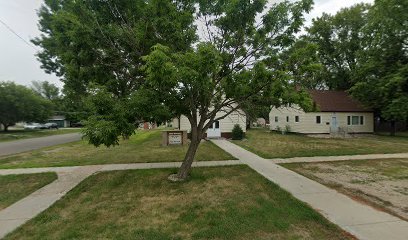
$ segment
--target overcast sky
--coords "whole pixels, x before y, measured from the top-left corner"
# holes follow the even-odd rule
[[[36,60],[35,53],[39,50],[28,41],[40,34],[37,25],[38,19],[36,12],[42,3],[42,0],[0,0],[0,20],[9,26],[15,32],[25,40],[22,40],[14,34],[5,26],[0,21],[0,81],[13,81],[19,84],[30,85],[31,81],[36,80],[46,80],[54,83],[62,88],[62,84],[55,75],[46,74],[40,67],[40,63]],[[314,10],[306,17],[308,25],[311,21],[311,19],[319,16],[324,12],[333,14],[342,8],[350,6],[360,2],[372,3],[374,0],[315,0]]]

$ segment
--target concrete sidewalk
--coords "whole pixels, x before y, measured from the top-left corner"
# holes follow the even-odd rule
[[[78,166],[66,167],[55,167],[33,168],[7,169],[0,169],[0,175],[23,174],[28,174],[49,172],[64,173],[69,173],[74,174],[77,170],[86,169],[94,169],[94,172],[101,171],[99,172],[106,171],[124,170],[141,169],[169,168],[178,168],[181,164],[181,162],[156,162],[154,163],[140,163],[118,164],[113,164],[91,165]],[[243,164],[240,160],[224,160],[222,161],[205,161],[193,162],[192,166],[195,167],[218,166],[238,165]]]
[[[360,239],[381,240],[404,240],[408,239],[408,222],[402,220],[387,213],[380,211],[356,201],[327,187],[280,166],[270,160],[262,158],[226,140],[211,140],[218,146],[243,162],[269,180],[277,184],[298,199],[308,204],[319,212],[332,222],[336,224],[348,232]]]
[[[81,140],[81,133],[71,133],[67,134],[56,135],[43,137],[26,139],[0,143],[0,157],[15,154],[24,152],[38,149],[51,146],[67,143]]]
[[[0,211],[0,239],[40,213],[48,208],[86,178],[98,172],[119,170],[142,169],[165,168],[175,168],[180,166],[182,162],[164,162],[162,163],[149,163],[119,164],[96,165],[86,166],[62,167],[38,168],[12,169],[0,170],[0,175],[21,174],[48,172],[56,172],[58,176],[58,179],[40,189],[23,199]],[[244,164],[240,161],[236,160],[232,160],[228,161],[212,161],[194,162],[193,167],[222,166]]]
[[[4,237],[11,232],[49,207],[66,194],[70,190],[97,170],[96,168],[81,168],[67,173],[59,172],[58,175],[58,179],[40,189],[23,199],[0,211],[0,239]]]

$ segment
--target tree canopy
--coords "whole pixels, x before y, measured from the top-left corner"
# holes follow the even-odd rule
[[[7,131],[9,126],[11,126],[18,122],[23,121],[29,122],[34,121],[44,121],[51,115],[50,102],[34,93],[31,89],[11,82],[0,82],[0,122],[3,126],[5,131]]]
[[[162,103],[170,109],[187,117],[191,125],[191,143],[186,156],[176,178],[184,179],[188,174],[198,145],[207,129],[216,121],[221,120],[236,111],[257,101],[261,96],[267,105],[279,105],[286,101],[302,100],[301,94],[294,94],[294,86],[289,80],[285,72],[270,67],[269,62],[279,54],[281,50],[289,46],[295,39],[295,33],[300,30],[303,22],[302,14],[311,9],[311,1],[302,1],[291,3],[286,1],[268,6],[266,1],[229,1],[225,2],[213,1],[199,1],[197,18],[202,22],[204,35],[202,40],[191,51],[176,52],[165,46],[159,44],[155,46],[150,54],[143,58],[146,62],[147,84],[159,94]]]
[[[39,12],[41,36],[32,41],[43,49],[37,56],[46,72],[52,72],[60,76],[66,90],[72,91],[79,96],[88,94],[94,84],[105,86],[116,98],[124,98],[139,88],[143,81],[143,74],[140,68],[143,64],[141,57],[148,54],[153,45],[161,43],[178,50],[183,50],[189,47],[192,40],[196,39],[195,30],[193,24],[192,5],[186,1],[151,0],[147,1],[142,0],[108,1],[91,0],[87,1],[63,0],[45,0]]]
[[[281,53],[279,57],[279,63],[277,63],[280,69],[287,72],[291,78],[291,79],[296,85],[301,86],[307,89],[323,89],[327,88],[327,72],[325,68],[324,64],[321,63],[319,55],[319,45],[310,41],[307,37],[303,37],[298,40],[289,48]]]
[[[143,0],[109,1],[79,1],[69,0],[63,1],[47,0],[39,13],[42,36],[32,41],[44,49],[38,56],[47,72],[56,72],[63,79],[66,89],[86,98],[92,113],[87,122],[85,133],[91,143],[97,145],[104,144],[108,146],[118,144],[120,135],[126,137],[132,134],[138,121],[164,121],[173,116],[184,115],[189,119],[191,126],[191,144],[176,179],[184,179],[188,176],[198,145],[207,129],[214,121],[224,118],[242,106],[247,106],[262,97],[262,102],[271,105],[279,105],[284,102],[304,100],[304,95],[296,93],[287,73],[271,64],[279,53],[293,43],[296,38],[295,33],[301,29],[303,22],[303,14],[311,10],[312,0],[288,1],[272,4],[265,0],[248,1],[244,0],[231,1]]]
[[[60,76],[64,84],[64,95],[74,104],[82,105],[81,109],[86,109],[92,117],[88,119],[87,135],[91,143],[97,145],[104,144],[108,146],[118,144],[119,136],[126,136],[132,133],[138,121],[155,119],[162,122],[160,116],[156,117],[153,110],[160,108],[151,91],[146,90],[140,91],[145,81],[144,74],[141,69],[143,62],[141,57],[147,55],[154,44],[161,43],[175,50],[180,51],[190,48],[191,42],[196,39],[192,3],[185,1],[151,0],[102,1],[97,0],[83,1],[76,1],[72,0],[62,1],[46,0],[39,12],[41,36],[32,41],[43,49],[37,56],[46,72],[53,72]],[[102,141],[99,136],[116,136],[106,141]],[[117,111],[108,111],[112,109],[122,109]],[[137,107],[134,102],[140,102]],[[135,108],[129,110],[130,105]]]
[[[370,5],[364,4],[358,4],[348,8],[342,9],[334,15],[325,13],[320,17],[313,20],[311,27],[307,28],[307,37],[311,43],[314,43],[317,47],[316,51],[324,68],[322,76],[325,80],[325,84],[327,88],[341,90],[347,90],[354,84],[354,76],[357,65],[357,53],[363,48],[362,41],[364,36],[362,30],[366,23],[368,10]]]
[[[50,100],[51,101],[60,99],[60,90],[56,85],[51,83],[47,81],[32,81],[32,84],[31,89],[38,94],[46,99]]]
[[[359,52],[358,61],[357,80],[355,85],[351,89],[352,94],[365,103],[380,112],[381,116],[388,120],[395,121],[408,121],[408,16],[408,4],[406,1],[392,0],[376,0],[374,5],[369,9],[367,22],[364,28],[364,50]]]
[[[188,174],[201,138],[211,124],[241,108],[252,116],[264,114],[269,106],[277,106],[287,103],[299,103],[306,109],[312,106],[305,92],[294,90],[296,84],[306,88],[344,90],[351,92],[354,96],[389,120],[408,120],[407,103],[408,98],[407,75],[407,2],[399,0],[376,0],[373,5],[359,4],[341,10],[334,15],[326,14],[314,20],[304,36],[297,38],[296,33],[303,27],[303,14],[311,10],[313,0],[283,1],[272,4],[265,0],[248,1],[244,0],[229,1],[149,0],[102,1],[46,0],[39,13],[41,36],[32,41],[43,49],[38,55],[44,69],[61,77],[65,84],[64,93],[85,104],[90,111],[85,134],[91,143],[97,146],[103,144],[109,146],[118,144],[121,136],[126,138],[132,134],[140,121],[165,121],[175,116],[185,115],[191,123],[191,144],[176,178],[184,179]]]
[[[297,40],[295,44],[280,57],[280,66],[292,75],[292,79],[304,88],[342,90],[347,91],[364,104],[375,111],[376,115],[392,122],[399,121],[408,121],[408,79],[407,72],[408,54],[407,50],[408,40],[407,30],[408,26],[408,2],[400,0],[376,0],[373,5],[365,4],[358,4],[351,7],[342,9],[334,15],[324,14],[313,21],[311,26],[306,29],[307,33]]]

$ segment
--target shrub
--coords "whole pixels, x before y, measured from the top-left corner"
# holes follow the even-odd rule
[[[284,131],[286,133],[290,133],[291,132],[291,128],[290,125],[286,125]]]
[[[232,139],[235,140],[242,140],[244,136],[244,133],[241,127],[239,127],[241,126],[237,124],[235,125],[234,126],[232,130]]]

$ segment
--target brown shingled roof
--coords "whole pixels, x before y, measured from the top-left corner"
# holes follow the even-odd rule
[[[356,100],[351,98],[349,94],[343,91],[319,90],[308,90],[309,93],[313,101],[317,106],[318,110],[322,112],[372,112],[372,110],[363,106],[360,102]]]

